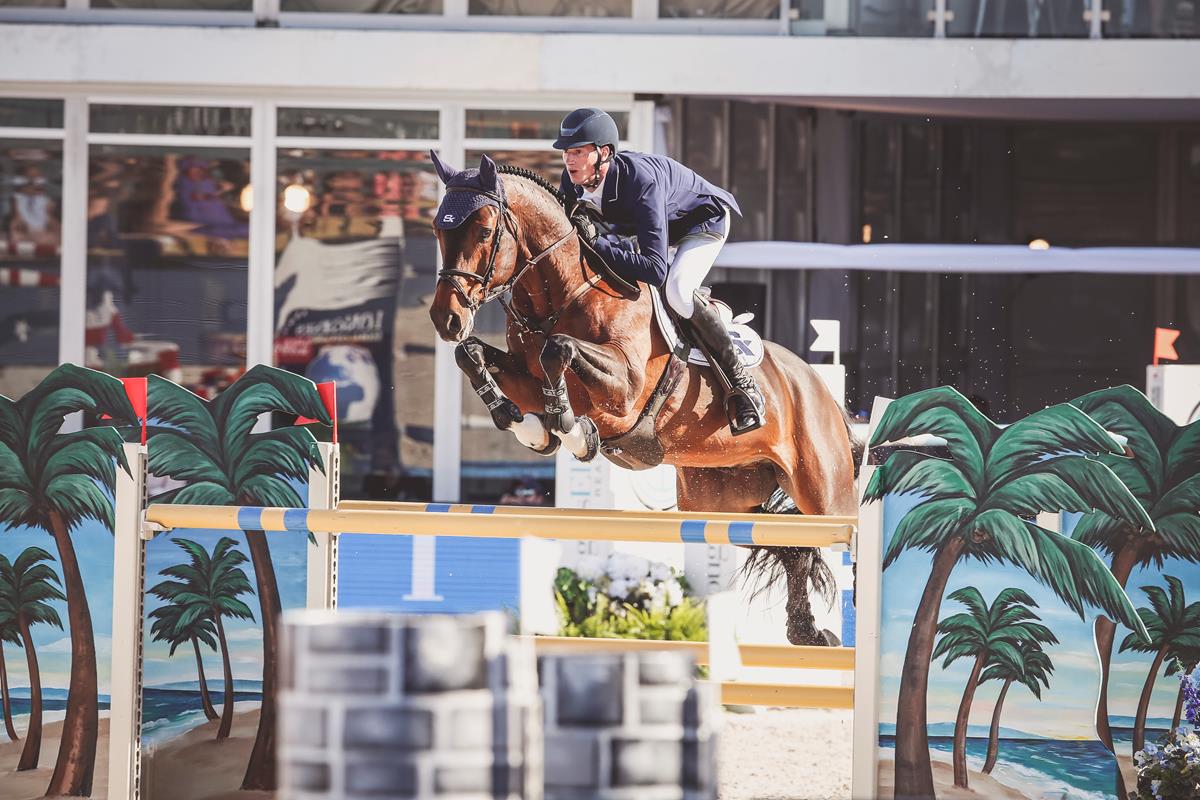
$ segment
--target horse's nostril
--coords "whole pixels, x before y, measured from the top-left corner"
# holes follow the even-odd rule
[[[446,327],[449,333],[453,335],[457,335],[461,331],[462,325],[460,320],[457,315],[449,314],[447,320]]]

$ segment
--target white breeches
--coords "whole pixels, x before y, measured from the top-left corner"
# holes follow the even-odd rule
[[[690,318],[694,310],[693,294],[703,284],[729,234],[730,213],[727,208],[718,234],[705,232],[685,236],[675,250],[663,289],[666,300],[673,310],[683,318]]]

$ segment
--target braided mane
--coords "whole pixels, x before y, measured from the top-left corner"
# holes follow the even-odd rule
[[[529,180],[552,195],[560,206],[565,204],[564,196],[558,188],[554,186],[541,175],[528,169],[504,164],[498,164],[497,169],[500,174],[511,175]]]

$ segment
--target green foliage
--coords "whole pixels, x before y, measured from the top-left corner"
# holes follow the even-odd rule
[[[1083,618],[1086,607],[1094,607],[1142,634],[1141,620],[1107,566],[1089,546],[1038,526],[1033,520],[1039,512],[1097,512],[1141,530],[1154,531],[1154,524],[1144,508],[1100,457],[1122,457],[1124,451],[1101,425],[1075,406],[1065,404],[1045,408],[1003,429],[989,420],[953,388],[943,387],[915,393],[889,404],[870,443],[872,447],[926,433],[945,439],[953,460],[938,459],[925,452],[897,451],[872,475],[864,494],[865,503],[880,500],[887,494],[917,493],[921,500],[901,520],[885,551],[884,568],[889,568],[909,548],[937,553],[954,539],[962,541],[964,556],[987,563],[997,561],[1018,567],[1049,588]]]
[[[238,595],[252,594],[253,590],[241,566],[248,560],[241,552],[235,549],[236,541],[229,537],[221,537],[210,554],[200,543],[182,538],[173,540],[189,557],[189,562],[168,566],[159,573],[175,580],[161,581],[147,591],[179,610],[150,614],[156,621],[152,629],[156,639],[172,642],[172,654],[178,645],[194,636],[212,647],[212,637],[204,635],[213,631],[211,624],[223,617],[254,620],[253,613]]]
[[[1038,605],[1027,593],[1015,588],[1004,589],[989,606],[975,587],[965,587],[948,595],[948,599],[955,600],[968,608],[967,612],[952,615],[938,622],[937,630],[941,637],[932,654],[933,659],[944,657],[943,670],[959,658],[973,659],[982,652],[991,657],[1005,657],[1010,661],[1020,660],[1019,644],[1025,640],[1047,645],[1057,643],[1057,639],[1049,629],[1037,622],[1040,618],[1031,610]]]
[[[1132,652],[1155,653],[1165,647],[1179,660],[1186,660],[1186,653],[1200,649],[1200,601],[1186,604],[1183,582],[1178,577],[1166,575],[1169,593],[1154,585],[1141,587],[1152,605],[1136,609],[1148,633],[1148,637],[1144,639],[1132,633],[1125,638],[1118,652]]]
[[[57,612],[48,601],[64,601],[66,596],[57,588],[61,583],[53,568],[44,562],[54,560],[52,555],[41,548],[29,547],[22,551],[14,562],[10,562],[5,556],[0,556],[0,625],[5,620],[16,622],[23,618],[30,624],[49,624],[62,630],[63,625]]]
[[[58,434],[66,415],[79,411],[98,416],[108,414],[116,424],[133,425],[139,424],[120,379],[69,364],[58,367],[17,402],[0,396],[0,526],[29,526],[51,531],[51,514],[58,513],[69,530],[90,518],[112,529],[114,524],[111,495],[115,487],[114,462],[129,473],[120,433],[112,427],[101,427],[65,434]]]
[[[281,369],[259,365],[246,372],[236,383],[209,403],[175,384],[155,376],[149,377],[148,390],[156,425],[150,429],[149,469],[153,474],[185,482],[185,486],[152,498],[159,503],[214,505],[248,504],[275,507],[302,507],[304,503],[287,479],[306,480],[310,464],[324,469],[315,438],[306,427],[290,427],[252,435],[251,431],[262,413],[281,412],[332,423],[312,381]]]
[[[660,565],[648,566],[645,578],[632,582],[627,569],[631,560],[618,561],[613,566],[621,577],[613,578],[608,572],[596,574],[587,570],[588,578],[569,568],[559,568],[554,585],[555,601],[561,623],[560,636],[599,638],[631,638],[651,640],[703,641],[707,639],[706,613],[703,604],[693,597],[682,596],[687,583],[680,576]],[[651,577],[651,568],[661,578]]]
[[[1126,438],[1130,458],[1109,454],[1098,456],[1126,485],[1154,522],[1153,535],[1121,519],[1100,513],[1092,513],[1082,519],[1073,532],[1072,537],[1113,556],[1133,542],[1140,545],[1137,559],[1142,565],[1154,564],[1161,567],[1164,558],[1173,557],[1200,562],[1200,464],[1200,420],[1181,427],[1152,405],[1145,395],[1129,385],[1090,393],[1072,402],[1106,428]]]

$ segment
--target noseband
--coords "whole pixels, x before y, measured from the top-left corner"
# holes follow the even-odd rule
[[[496,227],[485,270],[481,273],[448,268],[440,269],[436,276],[439,283],[445,281],[460,297],[467,309],[473,313],[483,306],[507,294],[526,272],[577,233],[574,224],[567,233],[535,256],[529,259],[501,286],[491,286],[496,266],[496,261],[504,230],[509,227],[514,243],[518,241],[516,225],[505,199],[501,194],[467,187],[448,187],[446,192],[463,192],[485,197],[495,202],[500,210],[500,218]],[[463,281],[477,282],[484,288],[484,296],[478,300],[472,299]],[[521,254],[518,247],[518,259]]]

